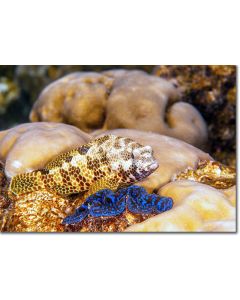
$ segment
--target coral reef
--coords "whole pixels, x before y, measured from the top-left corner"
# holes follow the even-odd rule
[[[236,66],[155,66],[136,66],[111,66],[0,66],[0,129],[8,129],[0,132],[0,232],[209,232],[236,232],[236,93]],[[27,121],[31,109],[30,118],[32,123],[23,123]]]
[[[235,186],[225,192],[224,190],[219,190],[207,185],[196,182],[184,180],[172,182],[164,186],[159,190],[158,194],[165,197],[170,197],[174,199],[174,205],[171,210],[162,214],[150,218],[141,223],[133,225],[127,228],[127,231],[142,232],[193,232],[216,231],[222,232],[227,231],[236,232],[236,211],[234,198],[235,199]]]
[[[201,161],[203,162],[199,162],[198,166],[194,169],[188,169],[185,171],[177,175],[175,179],[180,180],[186,179],[191,180],[210,185],[219,189],[225,189],[233,186],[236,185],[236,170],[233,168],[224,165],[218,162],[214,161]]]
[[[114,68],[136,69],[141,69],[147,72],[152,72],[154,66],[145,66],[137,65],[139,66],[129,65],[124,66],[94,65],[26,65],[12,66],[0,65],[0,77],[4,78],[15,85],[19,92],[16,101],[7,102],[10,104],[6,106],[4,105],[5,114],[1,114],[0,123],[0,129],[6,129],[28,121],[29,120],[28,116],[34,102],[36,101],[37,97],[44,87],[61,77],[70,73],[82,71],[100,72],[104,70],[108,70]],[[4,95],[4,104],[7,101]]]
[[[96,73],[73,73],[54,82],[45,88],[34,105],[30,115],[30,119],[32,122],[43,121],[62,122],[74,125],[87,132],[97,128],[101,128],[103,124],[104,120],[105,109],[107,101],[108,93],[112,85],[112,80],[106,76]]]
[[[58,80],[45,88],[34,105],[30,115],[30,121],[46,121],[63,122],[74,125],[87,132],[91,131],[98,128],[110,129],[121,128],[130,128],[160,133],[179,138],[191,144],[201,147],[205,146],[207,139],[207,132],[205,122],[197,110],[190,104],[179,102],[173,106],[168,105],[170,100],[180,96],[180,90],[175,87],[173,83],[148,74],[142,71],[115,70],[102,73],[73,73]]]
[[[4,172],[4,165],[0,160],[0,189],[2,189],[6,184],[6,180],[7,182]]]
[[[90,197],[88,201],[93,203],[91,209],[91,215],[87,216],[88,211],[84,212],[83,207],[88,209],[85,204],[81,208],[77,208],[82,201],[82,196],[72,197],[62,197],[47,191],[37,191],[19,196],[9,193],[13,204],[6,210],[0,210],[0,229],[4,232],[66,232],[122,232],[129,226],[143,221],[156,214],[167,210],[172,207],[172,200],[168,198],[155,195],[149,195],[139,187],[131,187],[127,192],[123,190],[117,194],[121,199],[120,207],[109,204],[109,196],[114,195],[113,192],[104,190]],[[70,225],[64,224],[68,218],[78,222]],[[131,210],[125,208],[124,200],[128,202],[128,206]],[[81,217],[81,213],[85,214],[85,218],[80,223]],[[116,209],[122,213],[116,216]],[[68,216],[74,213],[73,218]],[[113,204],[117,204],[115,200]],[[102,217],[99,215],[106,215]]]
[[[66,124],[50,123],[40,122],[42,123],[33,123],[23,124],[5,131],[0,131],[0,158],[5,164],[5,172],[8,177],[42,168],[54,157],[61,153],[78,147],[88,142],[91,138],[89,135],[74,127]]]
[[[214,162],[210,156],[202,151],[182,141],[157,134],[125,129],[119,129],[101,133],[97,132],[93,135],[105,136],[111,134],[132,139],[141,145],[150,145],[160,167],[148,177],[128,189],[120,190],[116,195],[109,191],[92,196],[90,205],[86,203],[77,212],[76,218],[82,212],[85,217],[81,222],[66,225],[62,224],[64,219],[74,213],[75,209],[84,203],[85,199],[83,195],[62,196],[43,188],[42,190],[18,195],[11,193],[4,170],[8,173],[18,173],[19,161],[21,169],[26,171],[38,169],[48,163],[56,154],[63,153],[69,147],[75,148],[78,143],[85,145],[92,137],[69,125],[43,122],[22,125],[0,133],[0,153],[6,160],[6,167],[1,164],[0,175],[0,223],[1,231],[18,232],[50,232],[79,231],[84,232],[141,231],[234,231],[234,217],[236,202],[235,179],[236,174],[233,169]],[[160,211],[165,210],[164,206],[156,210],[156,201],[161,201],[161,196],[174,199],[174,205],[171,211],[159,214]],[[154,196],[148,196],[140,186],[142,186],[150,193],[154,192]],[[62,144],[63,139],[71,144]],[[109,149],[114,150],[115,143]],[[124,197],[114,197],[120,194]],[[113,202],[109,202],[109,195]],[[142,149],[151,149],[146,146]],[[194,180],[206,183],[193,182]],[[181,179],[191,179],[186,181]],[[217,189],[211,186],[221,188]],[[121,202],[122,198],[126,199]]]
[[[208,129],[210,148],[210,152],[214,157],[215,159],[231,166],[235,166],[236,158],[235,152],[236,150],[236,101],[237,97],[236,92],[236,66],[225,66],[210,65],[206,66],[159,66],[155,68],[154,73],[156,75],[173,81],[182,89],[182,96],[180,101],[185,101],[195,106],[202,114],[208,125]]]
[[[144,145],[150,145],[153,149],[154,155],[159,165],[158,169],[152,174],[148,177],[142,181],[137,183],[147,189],[147,191],[151,193],[157,190],[162,186],[167,183],[176,175],[181,172],[186,170],[188,167],[195,168],[199,161],[212,160],[212,158],[206,153],[180,140],[173,138],[154,133],[145,132],[136,130],[124,129],[117,129],[115,130],[103,131],[102,133],[98,132],[93,133],[94,136],[100,136],[108,134],[112,134],[127,137],[132,139]]]
[[[159,66],[154,68],[153,74],[160,77],[165,78],[174,84],[176,90],[181,91],[181,97],[169,97],[165,116],[168,120],[163,124],[172,126],[168,118],[170,110],[175,111],[174,106],[179,109],[178,102],[185,102],[191,104],[200,111],[206,122],[208,127],[208,134],[209,138],[208,142],[210,154],[217,160],[225,164],[235,167],[236,161],[236,92],[236,66]],[[87,72],[99,72],[118,68],[125,69],[122,71],[107,71],[100,74],[121,82],[120,76],[129,76],[127,69],[140,69],[148,72],[152,72],[154,66],[0,66],[0,77],[6,82],[11,83],[16,87],[18,96],[17,98],[11,93],[11,101],[6,101],[6,93],[2,94],[4,104],[1,106],[5,113],[1,114],[0,123],[0,129],[9,128],[23,122],[27,122],[30,110],[37,97],[44,87],[61,77],[70,73],[82,71]],[[93,117],[98,120],[101,127],[105,117],[98,108],[98,113],[92,111]],[[86,130],[91,130],[92,119],[89,124],[85,124]],[[139,113],[141,118],[144,118],[139,107]]]
[[[39,94],[45,86],[57,79],[62,77],[65,75],[75,72],[83,71],[86,72],[99,72],[110,69],[114,67],[123,67],[129,69],[136,69],[134,68],[142,69],[148,72],[152,72],[154,66],[115,66],[83,65],[21,65],[16,67],[15,72],[15,76],[19,84],[25,93],[30,93],[31,102],[33,103],[36,99]]]
[[[14,82],[9,79],[5,77],[0,77],[0,116],[4,114],[6,111],[11,102],[16,101],[19,96],[19,91],[18,87]]]
[[[154,132],[177,138],[199,147],[203,148],[207,140],[207,132],[205,122],[197,110],[191,105],[181,102],[171,105],[171,102],[180,97],[180,89],[176,88],[174,83],[147,74],[141,71],[127,71],[123,72],[119,71],[110,71],[103,73],[115,79],[114,84],[108,99],[106,113],[106,119],[104,129],[127,128]]]
[[[76,208],[74,205],[74,201],[53,194],[47,191],[36,191],[33,193],[26,194],[18,197],[11,195],[11,198],[13,202],[11,209],[9,209],[8,213],[3,216],[0,216],[0,224],[3,223],[2,228],[2,232],[64,232],[65,230],[62,224],[63,219],[67,216],[67,214]]]
[[[65,231],[68,232],[122,232],[128,227],[131,225],[142,222],[150,217],[149,215],[135,214],[133,214],[126,210],[126,211],[121,214],[121,215],[114,217],[98,217],[100,218],[92,217],[90,216],[79,223],[67,225],[65,225]]]
[[[1,232],[4,225],[6,216],[8,212],[8,210],[11,204],[11,200],[9,198],[7,194],[7,186],[8,184],[7,179],[4,172],[4,165],[0,160],[0,230]]]

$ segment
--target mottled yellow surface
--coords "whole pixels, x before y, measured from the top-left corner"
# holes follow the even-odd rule
[[[183,172],[182,172],[176,176],[176,179],[179,180],[187,179],[207,184],[208,185],[215,187],[219,189],[225,189],[234,186],[236,183],[236,172],[235,168],[229,167],[215,161],[201,161],[203,162],[199,162],[198,166],[194,169],[188,169]]]
[[[74,202],[68,199],[60,197],[46,191],[38,191],[33,193],[27,194],[20,197],[16,197],[12,205],[13,208],[9,210],[9,211],[4,217],[2,228],[2,231],[11,232],[64,232],[64,227],[61,223],[63,219],[67,216],[67,213],[73,212],[74,207]]]
[[[233,201],[236,186],[227,191],[219,190],[207,185],[187,180],[180,181],[172,182],[164,186],[159,190],[159,194],[163,196],[172,197],[174,201],[174,205],[172,210],[166,212],[151,218],[141,223],[129,227],[126,231],[154,232],[155,231],[172,232],[170,231],[179,232],[224,231],[236,232],[236,214],[235,201]]]

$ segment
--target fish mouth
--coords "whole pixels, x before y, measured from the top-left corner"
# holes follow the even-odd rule
[[[155,161],[153,162],[147,166],[147,168],[148,170],[153,172],[154,171],[159,167],[159,165],[157,161]]]

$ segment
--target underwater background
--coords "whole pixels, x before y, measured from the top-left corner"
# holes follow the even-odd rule
[[[198,109],[207,124],[208,132],[208,152],[217,160],[230,166],[235,166],[236,160],[236,66],[164,66],[142,65],[72,65],[52,65],[32,66],[34,65],[6,66],[2,65],[0,68],[0,130],[8,129],[19,124],[29,122],[29,114],[34,103],[43,89],[49,84],[59,78],[70,73],[82,71],[93,72],[100,72],[115,69],[142,70],[150,74],[164,78],[174,80],[179,85],[184,87],[184,91],[179,101],[190,103]]]
[[[66,66],[45,65],[29,66],[0,66],[0,231],[5,232],[191,232],[236,232],[236,67],[229,65],[158,65],[122,66],[118,65]]]

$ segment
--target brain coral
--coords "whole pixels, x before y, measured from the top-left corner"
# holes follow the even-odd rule
[[[39,123],[29,123],[20,125],[8,130],[0,132],[0,160],[5,161],[5,172],[8,177],[11,177],[17,174],[27,172],[44,167],[49,160],[61,153],[72,149],[88,142],[91,137],[77,128],[66,124],[52,123],[41,122]]]
[[[113,70],[101,73],[85,73],[83,72],[70,74],[56,81],[45,88],[37,100],[30,114],[30,120],[34,122],[39,121],[65,122],[76,126],[84,131],[89,132],[95,129],[101,129],[130,128],[159,133],[178,138],[199,147],[204,147],[207,139],[207,130],[205,122],[198,111],[191,104],[180,102],[171,105],[172,101],[181,96],[181,91],[170,81],[150,75],[142,71]]]

